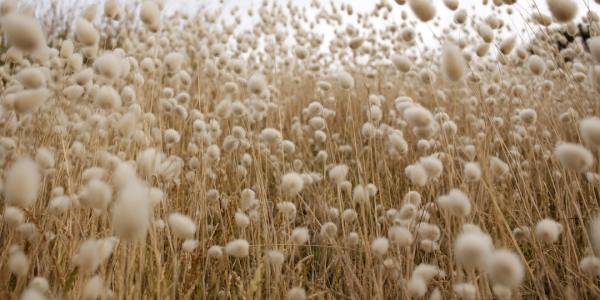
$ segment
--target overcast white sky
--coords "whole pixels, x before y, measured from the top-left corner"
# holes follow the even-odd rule
[[[531,29],[526,27],[524,18],[528,18],[534,9],[538,9],[543,13],[548,13],[546,0],[518,0],[516,4],[511,6],[515,12],[510,16],[506,14],[506,6],[496,10],[512,29],[510,32],[500,32],[499,36],[517,34],[523,43],[531,37]],[[437,45],[434,35],[441,35],[440,30],[452,22],[454,12],[445,7],[442,0],[432,0],[436,6],[436,17],[439,17],[441,26],[436,28],[430,23],[424,24],[419,22],[415,29],[419,33],[423,35],[424,45],[431,46]],[[209,10],[219,9],[221,5],[218,0],[165,0],[167,13],[176,10],[184,12],[193,12],[198,7],[203,7]],[[257,17],[249,18],[245,12],[251,7],[257,8],[263,2],[260,0],[224,0],[224,8],[226,12],[235,6],[239,6],[244,11],[242,28],[251,28]],[[352,4],[355,12],[354,16],[348,16],[344,14],[344,23],[354,23],[356,13],[360,13],[371,12],[376,4],[382,0],[331,0],[338,6],[342,3]],[[467,8],[470,17],[484,18],[492,14],[492,4],[483,5],[483,0],[460,0],[460,8]],[[390,16],[399,20],[402,10],[406,11],[410,19],[416,19],[407,4],[403,5],[396,4],[394,0],[384,0],[392,5],[393,10]],[[576,0],[579,7],[579,17],[586,14],[588,8],[600,14],[600,6],[592,0]],[[71,5],[81,8],[90,3],[98,3],[101,9],[104,0],[55,0],[65,7]],[[317,28],[325,37],[325,45],[334,35],[334,28],[322,25]],[[308,8],[311,0],[291,0],[294,4]],[[129,0],[118,0],[122,3],[139,3],[139,1]],[[330,1],[317,0],[328,8]],[[50,0],[44,3],[50,5],[58,3]],[[290,0],[276,0],[284,5]],[[373,24],[381,27],[385,26],[384,22]],[[309,8],[309,14],[314,15],[315,11]],[[40,4],[37,0],[23,0]],[[232,19],[226,19],[226,23],[233,23]],[[228,12],[222,15],[228,17]]]

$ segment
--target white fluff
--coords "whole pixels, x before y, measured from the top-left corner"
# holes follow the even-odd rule
[[[593,165],[594,161],[594,157],[592,153],[587,149],[581,145],[577,144],[569,143],[564,143],[559,145],[555,148],[554,153],[555,157],[560,161],[563,166],[574,171],[579,172],[584,172],[588,170]]]
[[[101,264],[105,262],[110,257],[117,242],[116,238],[108,238],[99,240],[91,239],[87,240],[82,243],[77,253],[73,258],[73,262],[75,266],[79,267],[80,271],[86,274],[91,274],[95,272]]]
[[[349,167],[348,166],[344,164],[339,164],[341,165],[336,165],[330,169],[328,174],[330,179],[331,179],[338,184],[344,181],[345,181],[349,171]]]
[[[25,89],[36,89],[44,87],[46,83],[46,77],[39,68],[29,67],[31,68],[26,68],[19,71],[14,77],[22,84]]]
[[[18,249],[11,252],[8,257],[8,268],[15,276],[22,277],[26,276],[28,272],[29,268],[29,259],[22,250]]]
[[[192,239],[196,231],[196,226],[192,219],[182,214],[176,213],[171,213],[168,218],[168,223],[172,233],[176,236],[183,239]]]
[[[150,204],[148,200],[148,188],[137,179],[129,182],[124,185],[119,192],[119,197],[113,208],[112,219],[113,230],[116,236],[125,240],[140,240],[145,239],[148,228],[150,224],[151,217]]]
[[[24,157],[16,161],[10,168],[5,175],[4,190],[4,195],[6,204],[24,208],[28,208],[34,205],[36,201],[39,188],[40,188],[41,178],[37,164],[29,158]]]
[[[443,210],[454,216],[466,216],[470,214],[471,210],[471,203],[467,195],[458,189],[453,189],[446,195],[440,196],[436,201],[439,207]]]
[[[91,179],[84,187],[80,194],[80,203],[84,206],[100,210],[105,210],[111,202],[112,198],[112,188],[106,183],[101,180],[97,179]]]
[[[446,77],[447,78],[452,81],[458,81],[463,78],[467,70],[467,65],[463,55],[459,48],[453,44],[449,44],[444,47],[442,54],[442,69]]]
[[[389,246],[389,240],[384,237],[380,237],[372,241],[371,248],[373,252],[373,253],[379,256],[383,256],[388,252]]]
[[[583,139],[586,144],[595,147],[600,147],[600,118],[592,117],[583,119],[579,123],[579,130],[581,135]]]
[[[411,9],[418,18],[423,22],[427,22],[433,19],[436,14],[436,10],[434,5],[431,0],[409,0],[409,5]]]
[[[562,231],[562,225],[551,219],[547,218],[540,221],[536,224],[535,231],[535,235],[538,240],[543,243],[548,244],[552,244],[558,241],[560,235]]]
[[[511,251],[506,249],[500,249],[494,251],[489,257],[486,263],[486,272],[489,278],[492,283],[514,288],[519,287],[525,276],[525,271],[521,261],[518,255]]]
[[[8,225],[11,227],[16,227],[21,224],[25,221],[25,216],[24,212],[20,208],[11,206],[6,206],[3,213],[3,221]]]
[[[236,258],[243,258],[248,256],[249,254],[249,244],[246,240],[242,239],[239,239],[231,241],[225,245],[225,250],[227,254]]]
[[[287,299],[290,300],[305,300],[307,296],[306,297],[306,292],[303,288],[299,287],[292,287],[287,293]]]
[[[430,111],[425,108],[421,106],[415,106],[410,107],[405,110],[403,116],[406,121],[413,126],[422,127],[427,127],[431,124],[433,120],[433,116]]]
[[[12,14],[3,18],[2,23],[2,27],[3,31],[7,36],[9,44],[24,51],[33,51],[45,45],[46,44],[45,37],[39,23],[35,18],[18,14]]]
[[[282,192],[290,197],[295,196],[301,192],[304,187],[304,181],[301,175],[295,172],[291,172],[282,176],[281,183]]]
[[[562,22],[568,22],[572,20],[577,14],[578,9],[576,1],[571,0],[547,0],[548,7],[553,16],[557,21]]]
[[[423,186],[427,183],[428,179],[427,172],[425,168],[420,164],[412,164],[414,165],[410,165],[405,168],[405,174],[410,180],[412,184],[419,186]]]
[[[459,234],[454,242],[454,254],[457,264],[467,269],[471,269],[478,268],[483,269],[485,265],[484,264],[487,258],[494,248],[490,236],[478,230],[471,231],[462,229],[464,230]]]
[[[84,300],[88,300],[97,299],[101,298],[105,293],[105,289],[104,284],[102,279],[99,275],[95,275],[87,281],[83,289],[83,291],[82,296]]]
[[[13,98],[13,106],[16,112],[22,114],[31,113],[43,104],[50,96],[50,91],[45,88],[40,88],[38,89],[24,90],[15,94],[11,95]]]
[[[477,299],[477,287],[474,285],[470,283],[459,283],[461,284],[456,284],[452,287],[454,292],[460,299],[465,300],[473,300]]]
[[[191,252],[195,250],[199,245],[200,244],[198,240],[194,240],[190,239],[189,240],[185,240],[182,244],[182,249],[186,252]]]
[[[466,162],[464,166],[464,172],[465,180],[468,182],[476,182],[480,180],[481,178],[482,173],[479,164],[475,162]]]
[[[121,75],[121,68],[122,62],[120,57],[111,52],[106,52],[95,60],[94,64],[94,68],[97,73],[103,76],[108,79],[113,80],[117,78]]]
[[[300,245],[302,245],[308,242],[310,238],[309,230],[305,227],[298,227],[292,230],[291,237],[293,243]]]
[[[85,19],[81,18],[76,21],[75,36],[79,42],[86,46],[93,46],[97,44],[99,40],[99,34],[92,24]]]

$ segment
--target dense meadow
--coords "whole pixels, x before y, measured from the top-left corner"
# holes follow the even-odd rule
[[[2,0],[0,10],[0,299],[73,299],[600,299],[600,30],[600,0],[496,0],[492,1],[376,0],[369,12],[356,12],[351,3],[311,1],[306,5],[290,1],[265,0],[241,7],[223,0],[193,9],[169,11],[169,0],[120,1],[100,0],[80,9],[41,13],[34,1]]]

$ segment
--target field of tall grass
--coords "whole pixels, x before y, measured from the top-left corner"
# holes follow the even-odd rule
[[[356,12],[351,3],[311,1],[308,6],[291,1],[262,0],[249,9],[223,0],[212,2],[213,8],[165,13],[170,1],[156,0],[131,1],[103,0],[83,8],[43,14],[42,3],[3,0],[0,4],[0,206],[0,299],[468,299],[600,299],[600,2],[584,0],[480,0],[471,2],[454,0],[377,0],[370,12]]]

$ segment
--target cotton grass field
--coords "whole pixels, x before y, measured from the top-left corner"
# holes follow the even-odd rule
[[[490,1],[376,0],[369,12],[359,12],[348,2],[263,1],[240,6],[228,0],[212,1],[210,7],[169,11],[169,0],[129,1],[103,0],[62,15],[41,13],[35,3],[5,0],[0,3],[0,166],[0,299],[467,299],[600,299],[600,18],[599,0],[498,0]]]

